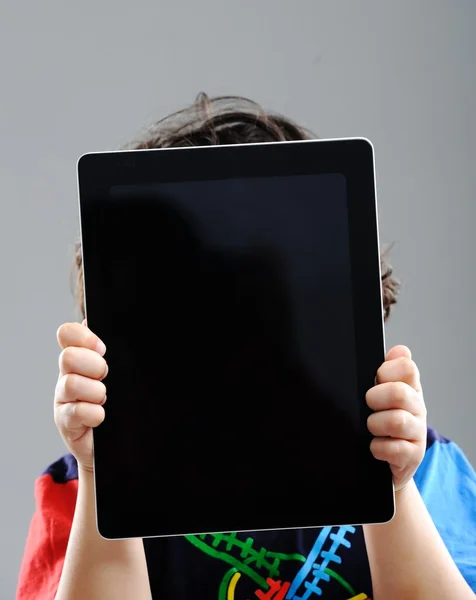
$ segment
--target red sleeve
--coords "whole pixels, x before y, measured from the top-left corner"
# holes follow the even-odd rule
[[[78,480],[73,479],[63,483],[56,482],[50,474],[44,474],[35,482],[35,490],[36,508],[31,522],[19,575],[16,600],[54,600],[57,590],[62,570],[76,503]]]

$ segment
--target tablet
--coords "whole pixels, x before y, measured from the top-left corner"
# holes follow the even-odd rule
[[[106,343],[108,364],[106,418],[94,432],[95,487],[98,532],[109,539],[386,522],[394,515],[394,495],[390,466],[371,457],[365,398],[385,355],[373,147],[366,139],[331,140],[89,153],[78,159],[80,219],[88,326]]]

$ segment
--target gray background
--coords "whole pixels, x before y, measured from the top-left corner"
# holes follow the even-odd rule
[[[57,373],[56,329],[62,322],[76,318],[69,290],[69,270],[77,227],[76,159],[82,152],[116,148],[138,134],[143,125],[193,100],[197,92],[246,94],[271,109],[283,112],[325,137],[368,136],[375,144],[382,242],[397,242],[391,257],[404,285],[402,298],[387,330],[389,346],[399,342],[409,345],[421,370],[431,424],[457,441],[476,464],[474,385],[474,310],[475,276],[472,236],[476,217],[475,95],[476,89],[476,4],[471,0],[340,1],[287,0],[112,2],[2,1],[0,8],[0,153],[1,211],[0,215],[2,436],[0,457],[2,473],[0,599],[12,599],[28,526],[34,506],[33,483],[36,476],[64,450],[52,418],[52,402]]]

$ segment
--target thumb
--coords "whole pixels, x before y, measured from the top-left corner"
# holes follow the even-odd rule
[[[384,360],[388,361],[400,358],[404,358],[411,359],[412,357],[411,350],[410,352],[409,348],[403,345],[398,345],[393,347],[388,351]]]

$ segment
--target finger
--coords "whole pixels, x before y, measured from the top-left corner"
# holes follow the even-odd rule
[[[414,443],[407,440],[388,439],[380,438],[374,438],[370,445],[370,449],[374,457],[378,460],[384,461],[397,468],[402,469],[419,461],[420,451],[419,447]]]
[[[67,374],[59,378],[56,388],[55,401],[60,404],[79,401],[83,401],[95,404],[104,404],[106,397],[106,386],[100,381],[95,380],[76,374]]]
[[[426,407],[422,395],[409,385],[400,381],[379,384],[371,388],[366,395],[366,401],[369,407],[375,411],[379,411],[393,409],[399,409],[407,411],[416,416],[426,416]]]
[[[417,367],[413,360],[405,357],[400,357],[383,363],[377,372],[376,381],[379,384],[383,383],[400,381],[409,385],[418,392],[421,392],[420,375]]]
[[[71,346],[81,347],[96,351],[102,356],[106,353],[106,348],[103,342],[96,335],[83,325],[78,323],[67,323],[60,326],[57,332],[58,343],[62,349]]]
[[[59,363],[60,377],[66,374],[77,374],[89,378],[101,380],[105,378],[107,374],[108,368],[106,361],[98,353],[86,348],[69,346],[62,351],[59,358]]]
[[[55,421],[59,429],[63,432],[67,434],[72,441],[76,440],[80,437],[90,428],[94,428],[101,424],[105,417],[105,412],[103,407],[95,404],[91,404],[87,402],[75,402],[61,405],[57,409],[55,413]]]
[[[367,424],[369,430],[374,436],[383,437],[388,437],[413,441],[421,441],[426,432],[425,423],[407,411],[396,409],[398,410],[388,410],[374,413],[368,417]]]
[[[389,350],[386,355],[385,360],[388,361],[393,360],[399,358],[406,358],[410,360],[412,359],[412,355],[410,349],[403,345],[396,345]]]

